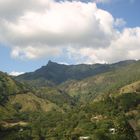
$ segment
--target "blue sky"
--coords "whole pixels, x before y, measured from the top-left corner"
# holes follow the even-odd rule
[[[126,25],[129,27],[133,27],[140,26],[140,20],[139,16],[140,8],[140,1],[138,0],[117,0],[114,2],[112,2],[108,4],[100,4],[98,5],[99,7],[108,11],[111,13],[112,13],[113,16],[117,18],[123,18],[127,23]]]
[[[15,33],[21,30],[15,26],[23,13],[20,9],[16,9],[15,13],[11,14],[11,18],[7,13],[12,9],[8,9],[7,5],[9,5],[8,0],[5,0],[5,9],[0,11],[0,25],[2,25],[0,28],[0,70],[9,73],[14,71],[17,72],[26,72],[33,71],[42,66],[47,64],[48,60],[56,61],[56,62],[69,64],[86,63],[93,63],[100,62],[102,63],[107,62],[111,63],[127,59],[139,59],[138,54],[140,50],[139,42],[138,38],[140,34],[139,30],[140,24],[140,19],[139,15],[140,11],[140,0],[110,0],[110,2],[103,2],[96,3],[97,7],[96,9],[101,9],[111,14],[114,20],[119,19],[123,20],[125,24],[115,27],[112,32],[117,35],[112,37],[112,33],[108,38],[102,36],[100,37],[107,39],[102,42],[107,42],[106,45],[102,47],[102,44],[98,43],[92,47],[91,43],[87,42],[86,43],[80,38],[79,42],[75,39],[79,38],[78,33],[72,38],[73,40],[69,39],[70,34],[65,40],[65,35],[63,36],[64,40],[60,40],[61,34],[59,36],[55,36],[51,38],[52,33],[48,35],[48,39],[46,33],[42,37],[42,33],[38,32],[41,34],[42,38],[39,39],[37,38],[38,42],[31,41],[37,39],[31,38],[31,40],[24,43],[24,40],[27,38],[20,36],[19,41],[15,41],[16,37],[18,40],[18,34]],[[135,37],[136,43],[133,41],[128,44],[134,44],[135,51],[130,47],[125,49],[115,48],[116,44],[120,43],[124,37],[122,36],[126,36],[131,39]],[[108,57],[109,54],[102,58],[102,54],[109,52],[109,50],[111,55],[112,56]],[[65,6],[70,6],[70,1],[69,3],[60,5],[58,5],[63,7],[65,11]],[[117,42],[112,48],[113,45],[109,46],[113,39]],[[30,7],[28,8],[24,2],[23,10],[26,11],[27,7],[30,12]],[[127,51],[128,49],[128,54],[122,57],[123,53]],[[96,27],[90,35],[96,36],[94,34]],[[10,32],[14,30],[9,30],[11,27],[16,30],[14,32]],[[87,1],[83,1],[80,5],[83,5],[83,3],[87,3]],[[124,40],[123,43],[118,45],[123,46],[124,42],[127,44]],[[55,12],[53,12],[54,16],[54,22],[55,20]],[[37,22],[39,22],[46,23],[42,20]],[[53,2],[52,6],[57,6],[53,3],[57,2]],[[84,5],[85,7],[89,6],[91,9],[90,5]],[[107,24],[111,25],[110,22],[107,21]],[[41,39],[46,37],[46,41]],[[31,45],[35,45],[32,47],[26,47]],[[38,17],[35,19],[41,19],[37,14]],[[103,19],[101,15],[101,20],[104,21],[104,17]],[[35,14],[39,11],[35,8],[36,12]],[[24,23],[24,17],[21,23]],[[121,31],[125,29],[127,30],[125,32]],[[81,29],[83,30],[82,26],[77,32]],[[102,33],[106,35],[106,31]],[[77,5],[74,2],[73,6]],[[31,32],[34,32],[34,27]],[[100,36],[97,31],[97,36]],[[53,50],[50,49],[53,45]],[[37,28],[39,26],[33,25]],[[120,31],[119,35],[116,33]],[[117,39],[116,40],[116,36],[119,36]],[[106,41],[111,40],[109,43]],[[88,13],[86,17],[89,17]],[[4,23],[3,21],[9,21]],[[139,29],[133,29],[137,27]],[[94,41],[90,41],[94,44]],[[20,47],[20,41],[22,45]],[[19,56],[23,54],[23,57]],[[55,27],[54,23],[53,30]],[[23,27],[22,25],[18,27]],[[41,29],[46,29],[42,27]],[[56,40],[58,40],[58,45]],[[62,24],[65,26],[65,23]],[[12,0],[16,2],[16,0]],[[36,5],[32,6],[36,7]],[[72,15],[76,17],[76,15]],[[38,52],[39,54],[35,53]]]

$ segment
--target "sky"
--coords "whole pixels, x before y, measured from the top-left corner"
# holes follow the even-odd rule
[[[119,61],[133,59],[137,60],[140,59],[140,15],[139,17],[140,9],[140,0],[94,0],[90,1],[84,0],[79,1],[65,0],[26,0],[22,1],[16,0],[0,0],[0,70],[11,74],[16,75],[26,72],[34,71],[40,67],[47,64],[49,59],[50,60],[60,63],[69,64],[74,64],[85,63],[89,64],[100,63],[114,63]]]

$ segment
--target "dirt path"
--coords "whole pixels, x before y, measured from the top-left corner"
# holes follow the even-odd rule
[[[4,121],[0,122],[0,123],[3,127],[8,128],[13,127],[19,125],[19,126],[23,126],[24,127],[28,125],[28,122],[23,121],[11,122],[7,121]]]

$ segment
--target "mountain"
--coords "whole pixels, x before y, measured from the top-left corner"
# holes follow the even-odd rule
[[[90,100],[96,99],[96,97],[98,97],[103,94],[114,93],[115,93],[119,92],[120,88],[132,83],[140,80],[140,61],[136,61],[132,63],[130,63],[124,66],[119,66],[123,64],[121,63],[114,64],[116,65],[120,65],[116,67],[116,68],[107,72],[102,73],[95,76],[92,76],[82,80],[78,81],[72,81],[66,82],[58,86],[71,96],[86,102]]]
[[[130,61],[124,61],[113,64],[100,64],[88,65],[84,64],[78,65],[68,65],[70,66],[55,63],[50,61],[47,65],[35,71],[36,72],[27,73],[17,77],[12,77],[0,71],[0,139],[3,140],[71,140],[77,140],[83,137],[85,137],[91,140],[135,140],[139,139],[140,117],[140,61],[128,60]]]
[[[81,80],[91,76],[95,76],[95,75],[110,71],[117,68],[122,67],[136,62],[133,60],[126,60],[128,61],[123,61],[118,63],[112,64],[95,64],[89,65],[85,64],[73,65],[68,65],[60,64],[50,61],[49,61],[47,65],[42,67],[36,71],[23,74],[17,77],[15,78],[20,81],[27,82],[33,86],[40,86],[53,85],[57,85],[70,80]]]

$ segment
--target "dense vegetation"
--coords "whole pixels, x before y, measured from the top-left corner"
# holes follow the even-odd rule
[[[5,139],[9,140],[13,139],[32,139],[43,140],[47,139],[52,140],[77,140],[81,136],[90,136],[91,139],[102,140],[136,140],[133,129],[131,127],[128,122],[128,120],[134,118],[134,116],[132,115],[126,116],[125,114],[133,109],[137,109],[140,99],[140,94],[134,95],[132,95],[137,93],[127,93],[117,97],[111,98],[106,98],[103,100],[96,102],[83,106],[81,105],[74,108],[66,112],[59,112],[55,110],[48,112],[30,112],[18,113],[17,117],[15,114],[14,119],[22,119],[22,121],[24,121],[28,122],[28,126],[22,126],[18,125],[11,129],[12,128],[5,128],[1,127],[2,132],[1,133]],[[111,127],[115,129],[115,133],[110,132]],[[7,135],[8,132],[8,137]]]
[[[0,104],[2,104],[7,100],[9,95],[19,94],[22,93],[20,92],[25,93],[29,90],[27,86],[24,85],[19,83],[20,82],[16,82],[13,78],[12,80],[12,77],[8,76],[4,73],[0,72]]]
[[[31,75],[30,85],[35,85],[38,83],[37,79],[39,78],[39,87],[35,86],[31,87],[22,83],[18,82],[8,75],[1,72],[0,75],[0,139],[3,140],[79,140],[80,137],[86,137],[90,140],[137,140],[134,129],[132,125],[135,124],[137,129],[140,127],[140,61],[126,61],[110,65],[108,65],[109,69],[102,70],[103,66],[95,65],[95,67],[99,69],[97,73],[91,68],[94,72],[93,76],[83,79],[84,76],[80,79],[72,77],[73,80],[62,78],[58,83],[64,81],[61,85],[50,87],[49,88],[48,83],[55,83],[54,80],[61,77],[61,72],[68,66],[51,63],[51,72],[53,72],[53,78],[50,82],[47,76],[46,82],[42,81],[42,76],[36,75],[36,72],[42,71],[42,68],[29,76]],[[67,68],[72,71],[70,78],[76,71],[80,73],[87,70],[86,65],[77,65],[81,68],[74,66]],[[24,82],[29,78],[26,74],[21,76]],[[48,66],[43,67],[44,74],[48,72]],[[60,70],[54,77],[56,67]],[[34,75],[35,77],[33,83],[32,82]],[[94,66],[90,65],[88,66],[92,67]],[[26,75],[27,79],[25,80]]]

